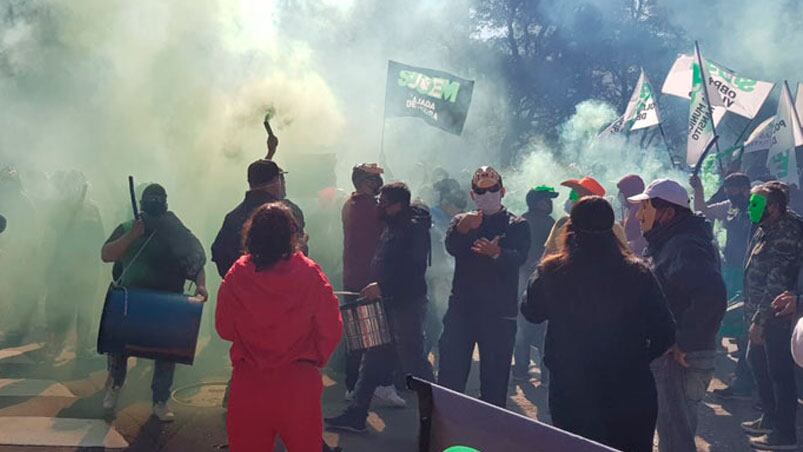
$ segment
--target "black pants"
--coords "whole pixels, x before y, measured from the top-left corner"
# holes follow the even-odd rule
[[[515,318],[492,318],[451,304],[444,318],[444,327],[439,346],[440,354],[438,384],[459,392],[464,392],[471,367],[474,347],[478,345],[480,356],[480,372],[481,400],[500,407],[506,406],[509,377],[517,327]]]
[[[553,373],[549,393],[549,405],[554,426],[626,452],[652,452],[658,407],[655,382],[647,366],[637,371],[623,370],[620,374],[623,380],[613,384],[609,382],[594,382],[595,375],[568,375],[569,382],[558,373]]]
[[[764,329],[764,345],[760,346],[750,342],[748,346],[747,356],[753,372],[766,419],[770,424],[785,440],[796,440],[796,428],[797,394],[795,378],[795,365],[790,350],[792,326],[791,321],[777,321],[767,325]]]
[[[356,383],[354,399],[351,408],[366,416],[376,388],[392,378],[396,365],[397,359],[403,373],[408,374],[430,381],[434,381],[432,368],[424,353],[424,338],[423,327],[427,307],[426,298],[415,300],[394,300],[393,305],[385,307],[394,339],[393,344],[373,348],[366,350],[363,356],[358,379]]]

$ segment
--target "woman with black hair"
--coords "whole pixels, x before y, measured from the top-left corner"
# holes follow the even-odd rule
[[[521,311],[525,318],[534,323],[549,322],[545,348],[545,362],[550,371],[549,401],[553,424],[557,427],[624,451],[651,451],[657,413],[656,387],[649,365],[652,360],[662,355],[674,342],[674,322],[657,281],[648,268],[632,254],[613,232],[614,212],[609,203],[601,197],[593,196],[582,199],[574,206],[561,240],[560,252],[545,259],[537,268],[531,280]]]
[[[337,300],[330,284],[318,265],[299,251],[300,230],[290,210],[280,202],[264,204],[253,213],[242,231],[245,254],[229,270],[219,290],[216,314],[216,328],[221,338],[233,342],[230,353],[233,369],[227,417],[227,427],[230,448],[233,452],[273,450],[276,436],[280,436],[288,451],[315,452],[322,450],[322,382],[320,370],[327,362],[340,339],[342,326]]]

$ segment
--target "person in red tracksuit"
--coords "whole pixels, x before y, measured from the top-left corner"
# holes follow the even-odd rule
[[[230,448],[233,452],[273,450],[277,434],[290,452],[319,452],[322,447],[322,382],[320,370],[326,363],[340,340],[342,325],[337,299],[329,282],[318,265],[298,250],[299,229],[289,209],[281,203],[269,203],[258,208],[243,228],[243,242],[246,253],[229,270],[219,290],[216,313],[216,329],[221,338],[233,342],[230,353],[233,369],[231,390],[227,418],[227,427]]]

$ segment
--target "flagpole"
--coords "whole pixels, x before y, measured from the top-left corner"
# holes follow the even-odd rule
[[[713,135],[717,137],[716,126],[714,122],[710,100],[707,87],[708,81],[706,78],[706,73],[704,69],[701,53],[699,48],[698,41],[695,40],[695,49],[699,67],[700,67],[700,74],[703,87],[703,92],[707,106],[707,113],[712,127]],[[717,160],[721,175],[725,173],[720,158],[720,150],[718,142],[715,141],[715,145],[717,154]]]
[[[740,141],[742,141],[743,137],[747,132],[752,124],[755,118],[750,118],[748,122],[739,135],[732,146],[732,148],[738,146]],[[729,159],[729,167],[732,162],[738,161],[742,159],[744,151],[744,143],[742,146],[737,157],[733,159]],[[741,169],[741,163],[740,166]]]
[[[795,99],[792,99],[791,106],[794,113],[798,121],[798,124],[800,124],[800,117],[796,108],[796,104]],[[784,80],[784,84],[791,97],[791,92],[789,88],[787,80]]]
[[[665,145],[666,150],[670,159],[670,163],[674,169],[675,166],[674,155],[670,147],[664,132],[662,125],[663,124],[659,122],[658,127],[661,135]]]
[[[787,93],[789,94],[792,111],[795,116],[795,119],[797,119],[798,127],[800,127],[800,117],[797,110],[795,99],[791,97],[791,91],[789,88],[788,81],[784,79],[784,83]],[[790,152],[796,154],[797,145],[796,147],[794,129],[793,131],[790,124],[790,130],[792,130],[792,140],[793,145]],[[800,185],[800,177],[798,168],[795,168],[798,178],[797,185]],[[795,165],[797,165],[797,160],[795,156]]]
[[[387,77],[386,79],[385,90],[386,92],[384,97],[383,106],[383,113],[381,130],[380,135],[380,148],[378,160],[379,165],[384,169],[388,177],[392,177],[392,171],[390,170],[384,150],[384,141],[386,121],[387,95]],[[388,72],[390,65],[390,61],[388,61]]]

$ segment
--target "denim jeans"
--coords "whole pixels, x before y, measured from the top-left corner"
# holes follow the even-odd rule
[[[671,355],[665,355],[655,360],[651,365],[655,379],[658,396],[658,409],[657,428],[660,452],[695,452],[696,448],[694,440],[698,422],[698,409],[714,373],[714,361],[716,353],[714,350],[687,352],[686,357],[689,367],[685,368],[678,364]]]
[[[792,326],[791,322],[775,322],[764,328],[764,345],[760,346],[750,342],[748,346],[747,356],[754,376],[763,408],[765,419],[779,435],[788,440],[796,440],[796,427],[797,395],[795,377],[795,366],[790,350],[790,346]]]
[[[355,410],[366,417],[375,389],[386,382],[396,368],[397,359],[403,374],[409,374],[430,381],[434,381],[432,368],[424,353],[424,334],[423,329],[427,306],[426,299],[421,300],[396,300],[394,305],[386,306],[386,312],[394,339],[394,343],[369,349],[364,352],[360,369],[359,376],[354,389],[354,400],[350,408]]]
[[[479,348],[480,360],[480,384],[481,400],[500,407],[506,407],[509,378],[517,326],[515,318],[490,317],[458,305],[451,305],[444,318],[444,330],[440,339],[440,355],[438,384],[455,391],[464,393],[472,364],[475,344]]]
[[[518,320],[518,326],[514,351],[513,375],[526,376],[528,372],[532,354],[532,348],[534,347],[538,349],[540,359],[537,363],[541,372],[541,382],[548,385],[549,377],[549,372],[543,362],[545,338],[547,327],[546,322],[539,324],[534,324],[528,321],[519,313]]]
[[[154,403],[160,403],[165,402],[169,399],[173,382],[175,367],[175,362],[159,360],[155,360],[151,387],[152,391],[152,399]],[[109,384],[118,387],[122,387],[125,381],[127,373],[127,356],[120,354],[107,354],[107,369],[109,373]]]

